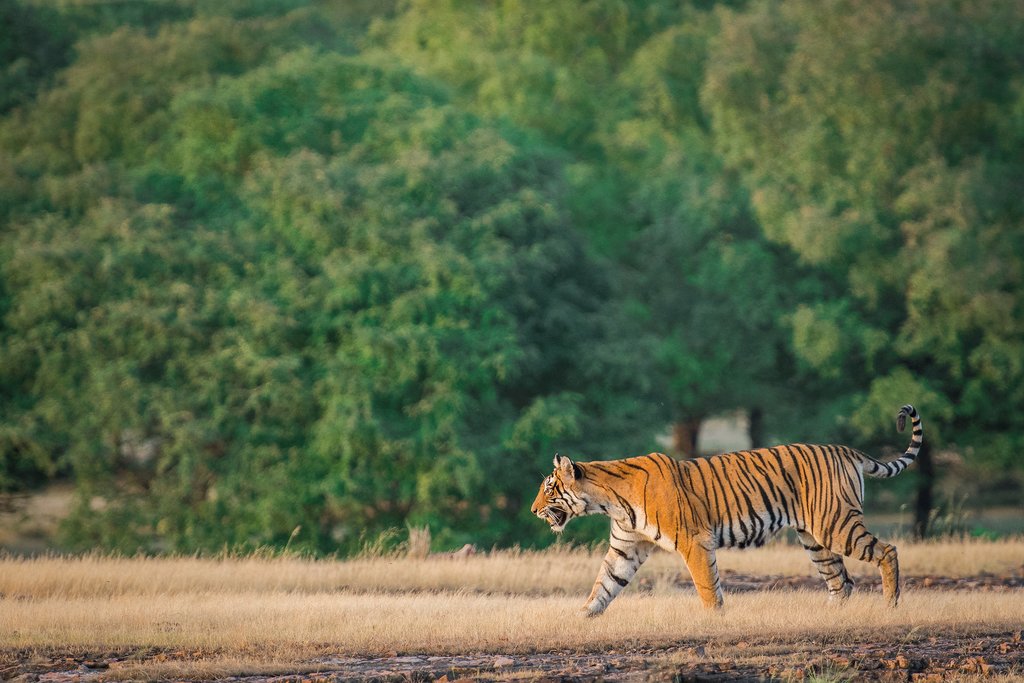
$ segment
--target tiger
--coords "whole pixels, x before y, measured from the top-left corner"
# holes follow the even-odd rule
[[[911,444],[897,460],[882,462],[844,445],[811,445],[801,443],[729,453],[683,461],[659,453],[608,461],[577,462],[556,453],[553,473],[544,479],[530,511],[549,524],[552,531],[559,534],[573,517],[602,513],[611,519],[609,547],[583,610],[588,617],[602,614],[656,547],[681,554],[704,607],[721,608],[723,593],[716,560],[717,548],[761,546],[784,527],[792,527],[825,584],[831,600],[844,601],[855,586],[844,564],[844,556],[875,564],[880,571],[884,598],[895,608],[901,595],[897,549],[874,535],[865,527],[863,509],[864,477],[891,478],[903,472],[916,458],[923,444],[923,424],[914,406],[905,404],[896,415],[897,430],[904,431],[907,416],[912,420]]]

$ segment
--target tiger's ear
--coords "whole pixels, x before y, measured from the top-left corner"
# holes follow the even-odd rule
[[[579,466],[574,463],[570,458],[556,454],[554,460],[555,469],[568,481],[573,481],[578,478],[582,477],[582,471]]]

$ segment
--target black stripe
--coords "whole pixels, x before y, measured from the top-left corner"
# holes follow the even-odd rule
[[[823,580],[827,583],[841,576],[843,572],[840,570],[826,576],[825,574],[821,574]]]
[[[602,463],[588,463],[588,467],[595,469],[610,476],[625,480],[627,478],[622,474],[612,470],[607,467]]]
[[[676,506],[677,528],[682,526],[684,514],[683,506],[684,500],[688,503],[686,506],[686,510],[689,514],[691,525],[695,532],[701,526],[692,504],[692,498],[686,495],[687,491],[692,491],[692,482],[687,472],[687,478],[691,485],[688,490],[683,484],[683,473],[682,466],[670,460],[671,468],[671,478],[674,488],[677,493],[675,502]],[[701,499],[701,503],[706,506],[705,502]]]
[[[606,567],[606,571],[609,577],[621,586],[624,587],[628,584],[628,580],[622,578],[613,573],[610,568]]]
[[[874,549],[878,541],[877,537],[871,539],[871,541],[862,553],[860,559],[863,561],[873,561]],[[858,536],[858,541],[860,538]]]
[[[695,470],[700,479],[703,490],[702,495],[698,495],[694,497],[702,506],[704,510],[706,520],[709,525],[713,523],[710,502],[708,498],[710,491],[705,480],[704,475],[699,466],[692,462],[684,463],[680,462],[678,467],[679,481],[679,485],[682,490],[682,478],[685,473],[689,487],[692,492],[694,480],[693,474]],[[691,507],[691,513],[695,515]]]
[[[715,469],[714,464],[717,463],[721,464],[721,457],[714,457],[707,460],[715,480],[722,489],[724,503],[722,515],[720,515],[720,521],[728,524],[728,533],[727,542],[729,547],[735,546],[737,542],[737,536],[733,524],[734,519],[732,501],[736,499],[735,491],[730,483],[723,464],[721,474]]]
[[[645,468],[637,464],[626,461],[622,461],[620,465],[638,470],[645,475],[645,478],[643,488],[643,496],[642,509],[646,512],[648,508],[647,497],[650,475],[649,471]]]
[[[755,538],[763,538],[765,530],[774,527],[775,521],[775,515],[773,507],[760,483],[756,474],[751,472],[751,467],[756,470],[757,466],[752,457],[753,453],[747,451],[747,456],[742,462],[743,466],[740,470],[742,483],[748,484],[749,489],[760,493],[766,511],[769,516],[770,523],[767,527],[762,518],[755,513],[751,499],[744,492],[744,496],[747,500],[754,523]]]
[[[840,525],[840,528],[844,528],[850,523],[851,519],[861,514],[860,510],[854,509],[850,509]]]
[[[665,474],[660,459],[660,454],[655,454],[653,453],[646,456],[652,460],[658,469],[660,475],[664,478]]]
[[[612,490],[618,501],[618,502],[624,509],[629,518],[631,525],[634,530],[636,529],[636,515],[632,506],[616,491]]]
[[[769,460],[768,458],[762,455],[764,470],[764,479],[770,490],[772,497],[778,505],[777,510],[779,514],[779,521],[778,528],[790,523],[795,518],[795,505],[796,501],[786,494],[781,486],[777,486],[773,479],[774,473],[782,478],[782,471],[775,472],[775,467],[780,467],[778,462]],[[791,511],[791,502],[794,508]]]
[[[785,467],[785,462],[781,453],[774,448],[770,448],[769,450],[778,461],[780,473],[787,485],[793,498],[794,504],[794,511],[795,509],[795,504],[799,499],[799,491],[795,481]]]
[[[775,488],[768,475],[767,470],[763,468],[761,464],[752,458],[749,463],[757,472],[759,476],[759,480],[753,480],[754,486],[760,494],[766,509],[769,515],[770,524],[769,528],[773,533],[776,529],[777,519],[776,514],[775,503],[772,499],[775,495]],[[769,497],[766,487],[772,492],[772,497]]]
[[[821,464],[812,449],[805,444],[796,444],[792,447],[799,451],[805,463],[805,466],[810,475],[813,507],[814,510],[823,510],[827,505],[827,501],[823,500],[822,482],[824,478],[821,469]]]

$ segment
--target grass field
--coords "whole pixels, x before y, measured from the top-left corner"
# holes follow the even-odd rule
[[[987,671],[1012,676],[1023,661],[1019,631],[1024,624],[1024,591],[1013,584],[988,590],[906,590],[899,609],[886,609],[878,589],[859,591],[844,605],[829,605],[824,588],[730,592],[730,576],[812,576],[810,563],[801,549],[779,543],[763,549],[719,554],[725,577],[726,607],[719,612],[705,612],[685,582],[685,566],[669,553],[654,556],[602,618],[584,619],[578,612],[601,561],[601,552],[562,549],[543,552],[496,552],[458,559],[387,556],[338,561],[283,558],[165,559],[86,557],[0,558],[0,679],[48,671],[49,680],[60,673],[59,659],[75,661],[73,674],[101,679],[204,678],[291,673],[330,677],[339,670],[369,678],[366,661],[387,672],[391,663],[411,666],[420,679],[432,678],[468,652],[486,663],[475,667],[481,678],[543,678],[547,669],[532,669],[531,661],[548,662],[557,651],[598,658],[596,666],[645,671],[692,666],[744,665],[739,671],[798,671],[801,652],[819,657],[822,647],[839,652],[850,643],[854,649],[829,661],[833,669],[875,644],[895,644],[905,656],[919,643],[926,649],[941,641],[961,650],[985,642],[1006,656]],[[1020,577],[1024,560],[1024,540],[899,544],[904,576],[954,578],[968,586],[976,576]],[[956,666],[956,676],[983,675],[983,662]],[[513,662],[487,671],[486,656],[499,655]],[[875,568],[850,562],[853,574],[873,578]]]

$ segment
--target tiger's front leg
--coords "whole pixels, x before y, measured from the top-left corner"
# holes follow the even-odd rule
[[[634,533],[624,530],[613,522],[609,548],[604,558],[591,592],[583,608],[585,614],[592,617],[600,615],[614,598],[629,582],[654,548],[654,544]]]

